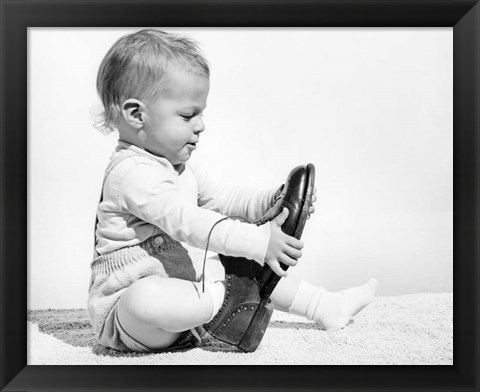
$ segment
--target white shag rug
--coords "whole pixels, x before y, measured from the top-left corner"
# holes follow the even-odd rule
[[[299,317],[275,311],[270,325],[259,348],[253,353],[242,353],[225,345],[218,349],[213,346],[199,347],[186,352],[139,355],[139,356],[100,355],[89,347],[80,347],[71,345],[48,334],[40,332],[38,325],[28,322],[28,351],[27,356],[29,365],[256,365],[453,365],[453,293],[426,293],[391,297],[378,297],[366,308],[356,316],[354,322],[342,330],[334,331],[324,331],[317,328],[316,324]]]

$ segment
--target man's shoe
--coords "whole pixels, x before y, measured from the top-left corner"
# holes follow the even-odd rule
[[[273,312],[273,305],[270,299],[271,294],[280,279],[271,269],[268,265],[262,267],[255,261],[242,258],[220,255],[220,259],[225,268],[226,278],[226,292],[224,301],[217,315],[208,323],[204,325],[205,330],[217,339],[238,347],[245,352],[252,352],[257,349],[263,337]],[[281,203],[275,207],[280,213],[285,206],[289,209],[289,214],[281,229],[286,233],[300,240],[307,218],[313,195],[315,170],[313,163],[306,166],[298,166],[291,171],[283,189]],[[256,224],[262,224],[267,222],[261,219]],[[288,266],[282,265],[285,271]]]

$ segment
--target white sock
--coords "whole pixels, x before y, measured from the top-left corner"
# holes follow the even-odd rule
[[[288,311],[293,314],[303,316],[310,320],[318,322],[324,330],[344,328],[353,316],[359,312],[373,300],[378,283],[375,279],[371,279],[362,286],[355,287],[337,292],[330,292],[321,287],[317,287],[303,280]]]
[[[212,300],[212,314],[210,318],[207,322],[211,321],[215,316],[218,312],[224,300],[225,294],[225,285],[224,281],[217,281],[213,282],[205,282],[205,288],[208,293],[210,293]]]

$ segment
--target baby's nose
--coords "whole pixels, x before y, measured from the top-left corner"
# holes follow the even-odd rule
[[[197,122],[195,124],[193,130],[195,134],[197,134],[203,132],[205,129],[205,125],[203,119],[199,118]]]

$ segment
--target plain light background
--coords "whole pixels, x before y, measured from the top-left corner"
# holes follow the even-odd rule
[[[307,223],[303,237],[305,244],[304,255],[296,269],[312,282],[334,290],[362,283],[372,276],[380,281],[378,295],[452,291],[453,226],[452,209],[453,155],[452,151],[453,33],[451,28],[384,29],[324,28],[283,29],[199,28],[167,28],[172,31],[190,36],[199,42],[211,66],[211,88],[205,119],[207,128],[193,157],[226,182],[253,184],[260,186],[279,186],[294,166],[311,162],[316,165],[317,211]],[[120,36],[138,29],[30,28],[29,35],[28,223],[28,305],[29,309],[50,308],[85,308],[89,281],[95,215],[104,169],[116,143],[116,135],[104,136],[92,126],[99,103],[95,89],[96,72],[105,53]]]

